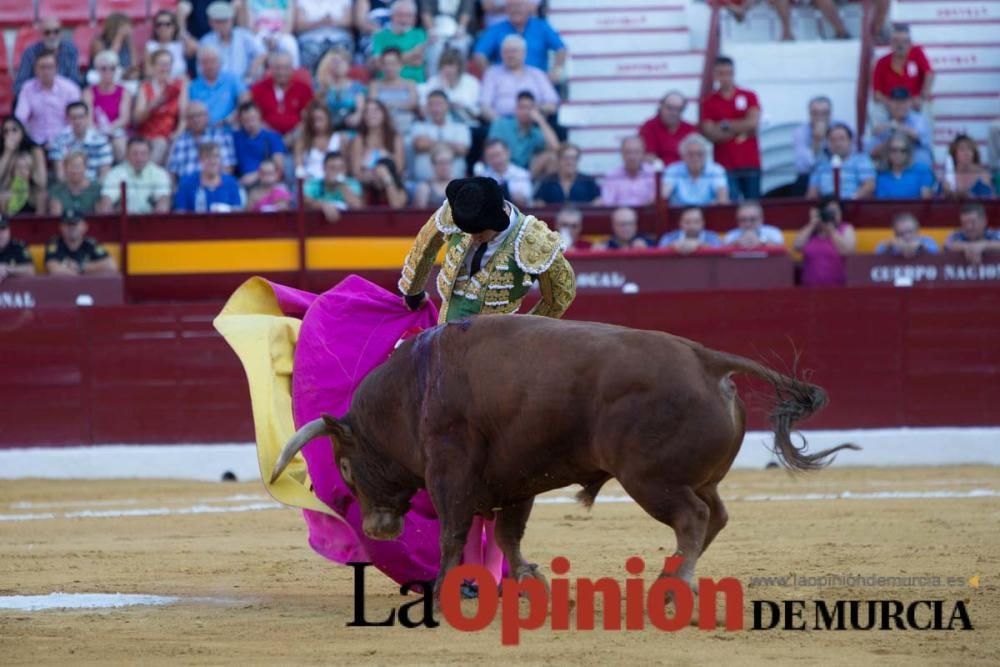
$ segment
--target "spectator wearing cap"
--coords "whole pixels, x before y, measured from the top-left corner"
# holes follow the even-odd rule
[[[600,204],[601,198],[601,189],[593,177],[579,172],[579,163],[581,152],[578,146],[568,143],[564,143],[559,147],[557,161],[557,172],[547,177],[541,181],[535,193],[535,198],[539,203],[550,204],[561,204],[567,202],[572,202],[582,204]]]
[[[582,237],[583,225],[583,216],[580,210],[570,205],[561,209],[556,217],[556,228],[562,238],[561,245],[564,251],[586,251],[592,249],[593,244]]]
[[[533,94],[527,91],[521,91],[517,96],[517,101],[514,115],[497,117],[491,124],[487,138],[499,138],[510,148],[512,161],[518,166],[528,169],[535,180],[555,171],[556,152],[559,147],[559,138],[538,108]]]
[[[513,116],[516,108],[517,96],[522,92],[530,92],[544,115],[551,115],[555,112],[559,102],[559,97],[544,71],[525,62],[525,40],[518,35],[511,35],[505,38],[501,46],[502,62],[489,67],[484,74],[480,91],[480,104],[482,116],[489,122],[500,116]]]
[[[49,146],[49,160],[52,162],[57,180],[65,180],[66,176],[63,160],[71,152],[82,152],[86,157],[86,177],[91,180],[103,178],[113,165],[113,157],[111,143],[106,135],[94,128],[91,122],[89,110],[85,102],[78,101],[68,104],[65,111],[68,125],[53,138]]]
[[[98,211],[101,194],[101,186],[100,182],[89,177],[86,165],[87,156],[84,152],[75,151],[67,154],[60,162],[63,166],[64,178],[51,186],[48,193],[49,199],[49,214],[57,216],[61,216],[64,212],[72,210],[85,215],[92,214]],[[102,207],[99,212],[106,212]]]
[[[67,126],[65,111],[68,104],[81,99],[81,90],[75,82],[58,74],[56,53],[52,51],[43,51],[37,55],[34,68],[35,77],[27,81],[23,86],[19,94],[14,114],[24,125],[32,139],[40,145],[45,145]]]
[[[888,106],[896,88],[903,88],[908,91],[907,99],[912,108],[919,109],[930,99],[934,81],[935,74],[922,48],[912,44],[909,27],[905,24],[894,24],[890,39],[891,52],[878,60],[873,70],[872,85],[875,101]]]
[[[424,65],[424,53],[427,43],[427,33],[417,25],[417,4],[412,0],[397,0],[391,7],[389,24],[373,36],[373,54],[376,58],[388,49],[393,48],[399,51],[402,64],[401,77],[417,83],[424,83],[426,76]]]
[[[731,58],[719,56],[712,67],[717,89],[703,100],[700,109],[702,134],[714,144],[714,160],[727,171],[730,199],[760,199],[761,167],[760,152],[757,137],[761,113],[761,108],[755,92],[737,87],[734,81],[734,64]]]
[[[468,126],[451,118],[448,97],[441,91],[434,91],[428,96],[426,108],[426,120],[414,123],[409,131],[409,139],[414,154],[413,165],[413,179],[419,181],[430,181],[435,173],[431,157],[437,147],[444,145],[452,151],[452,178],[465,177],[465,158],[471,144],[471,132]]]
[[[872,195],[875,187],[875,167],[868,155],[854,150],[853,133],[847,125],[836,124],[827,129],[827,142],[830,155],[821,157],[810,175],[807,196],[811,198],[833,195],[835,190],[834,161],[839,162],[840,185],[839,194],[842,199],[863,199]]]
[[[27,47],[21,56],[18,66],[13,88],[15,96],[19,95],[24,84],[35,75],[35,68],[38,57],[44,52],[52,52],[55,56],[57,63],[57,74],[75,83],[79,86],[82,82],[80,71],[80,61],[78,49],[71,40],[63,37],[62,25],[58,17],[53,16],[41,18],[38,26],[43,38]]]
[[[188,104],[185,130],[176,140],[171,149],[167,163],[167,171],[178,179],[196,172],[199,164],[198,147],[204,143],[211,143],[220,147],[223,171],[230,174],[236,165],[235,152],[232,135],[226,128],[208,126],[209,112],[204,103],[193,101]]]
[[[661,248],[669,248],[683,254],[689,254],[706,247],[712,248],[721,246],[722,242],[717,233],[705,229],[705,222],[701,208],[691,207],[683,210],[678,221],[678,229],[663,235],[657,244]]]
[[[490,64],[498,64],[503,60],[502,47],[506,39],[512,35],[520,36],[525,41],[527,65],[548,73],[550,81],[557,83],[562,79],[567,53],[566,47],[559,35],[546,20],[535,16],[537,5],[529,0],[507,0],[506,5],[507,18],[498,22],[481,33],[474,47],[474,57],[482,70]],[[554,54],[550,70],[550,52]]]
[[[171,183],[168,173],[161,167],[151,162],[151,150],[148,140],[134,136],[128,143],[125,161],[111,169],[103,181],[101,193],[101,200],[97,206],[102,210],[109,210],[120,204],[120,189],[123,182],[126,186],[126,209],[128,213],[143,214],[155,212],[164,213],[169,211]]]
[[[796,184],[796,194],[801,195],[805,193],[808,187],[809,177],[813,169],[820,160],[828,154],[827,133],[832,125],[837,124],[849,127],[849,125],[840,121],[832,121],[832,102],[829,97],[822,95],[811,99],[808,104],[808,110],[809,120],[796,128],[793,135],[793,142],[796,170],[798,177]]]
[[[26,245],[23,241],[13,238],[10,226],[10,220],[0,214],[0,284],[10,277],[35,275],[34,263]]]
[[[208,122],[213,126],[225,124],[234,125],[238,104],[250,97],[241,79],[231,73],[222,70],[219,51],[211,45],[201,45],[198,50],[199,75],[189,84],[188,93],[190,102],[202,102],[209,111]]]
[[[657,114],[645,122],[639,129],[639,135],[644,142],[647,161],[659,159],[664,166],[681,161],[680,144],[689,135],[697,131],[695,126],[683,120],[682,116],[686,105],[686,97],[680,92],[675,90],[667,93],[660,101]]]
[[[1000,230],[991,229],[988,225],[986,210],[981,202],[971,202],[963,205],[960,211],[960,228],[947,237],[944,246],[946,251],[963,253],[970,263],[976,265],[981,264],[983,253],[988,252],[995,253],[1000,252]]]
[[[86,275],[105,275],[118,272],[115,260],[99,242],[86,235],[88,228],[84,217],[75,211],[67,211],[60,222],[59,234],[51,239],[47,245],[44,258],[46,269],[49,275],[75,276]]]
[[[208,5],[207,14],[211,30],[199,40],[200,47],[212,47],[219,54],[221,71],[234,75],[240,82],[257,78],[261,70],[266,53],[255,35],[245,28],[234,25],[235,9],[229,2],[217,1]],[[199,75],[203,65],[199,57]]]
[[[635,210],[629,207],[620,207],[612,212],[611,219],[612,234],[607,240],[594,244],[593,250],[625,250],[650,248],[654,245],[647,237],[639,233],[638,226],[638,216]]]
[[[784,245],[784,236],[779,228],[765,224],[763,207],[756,201],[745,201],[738,206],[736,212],[737,227],[726,233],[722,240],[724,245],[748,248],[763,245]]]
[[[890,240],[880,243],[876,249],[876,254],[883,255],[888,255],[910,259],[922,255],[935,254],[939,252],[938,245],[931,237],[920,235],[919,221],[911,212],[901,211],[894,215],[892,224],[893,236]]]
[[[679,144],[682,160],[668,165],[663,174],[663,196],[676,206],[699,206],[718,203],[728,203],[729,197],[726,173],[722,167],[708,158],[709,144],[700,134],[690,134]]]
[[[180,212],[225,212],[240,210],[245,206],[237,179],[222,171],[221,152],[218,146],[212,143],[206,142],[198,146],[199,171],[180,179],[174,199],[174,210]]]
[[[649,205],[654,201],[656,194],[655,169],[644,161],[645,148],[640,137],[634,136],[623,139],[621,145],[622,166],[612,169],[605,175],[601,184],[601,199],[603,205],[621,207],[625,206],[634,207]]]
[[[278,133],[263,126],[260,110],[253,102],[244,102],[239,109],[240,129],[233,134],[234,151],[236,160],[236,172],[242,187],[248,188],[254,186],[258,181],[258,167],[265,160],[271,160],[278,169],[279,174],[285,174],[285,156],[287,152],[282,137]]]
[[[503,190],[504,198],[512,202],[520,208],[526,208],[531,204],[533,188],[529,172],[513,163],[510,158],[510,152],[506,144],[501,139],[491,139],[486,142],[483,154],[485,165],[476,175],[492,178],[500,184]]]
[[[312,100],[314,95],[310,85],[305,81],[294,76],[291,56],[281,52],[274,52],[268,55],[268,75],[253,84],[250,90],[251,98],[260,110],[264,123],[272,129],[282,135],[287,135],[296,129],[301,119],[302,112]]]
[[[901,133],[907,135],[913,144],[913,163],[925,165],[929,167],[933,165],[933,156],[931,150],[932,140],[930,126],[925,116],[911,107],[909,90],[900,86],[892,91],[889,102],[889,121],[875,125],[867,145],[867,149],[874,160],[886,160],[890,141],[894,134]]]

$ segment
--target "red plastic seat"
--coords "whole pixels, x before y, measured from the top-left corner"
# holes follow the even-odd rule
[[[79,52],[79,65],[82,71],[90,68],[90,49],[93,39],[100,33],[101,29],[99,26],[92,26],[82,25],[77,27],[73,30],[72,39]]]
[[[29,0],[6,0],[0,3],[0,27],[5,28],[19,28],[24,26],[33,24],[35,20],[35,12],[34,3]]]
[[[153,28],[151,22],[147,21],[143,21],[133,24],[133,28],[132,41],[135,46],[137,52],[143,61],[146,53],[146,43],[151,39]]]
[[[10,71],[10,62],[8,58],[8,52],[6,40],[0,39],[0,73]]]
[[[38,17],[58,17],[64,25],[77,25],[89,23],[91,19],[90,5],[87,0],[39,0]],[[18,3],[26,0],[13,0]]]
[[[177,9],[178,0],[150,0],[149,5],[149,16],[152,17],[160,10],[167,10],[175,13]]]
[[[139,0],[96,0],[95,5],[95,17],[98,22],[102,21],[110,14],[116,12],[124,14],[134,21],[143,20],[147,17],[146,3]]]
[[[15,70],[20,62],[24,52],[28,47],[42,39],[42,35],[37,29],[32,26],[26,26],[19,29],[16,34],[14,44],[14,49],[11,62]]]
[[[13,78],[5,71],[0,72],[0,117],[6,117],[12,113],[13,93]]]

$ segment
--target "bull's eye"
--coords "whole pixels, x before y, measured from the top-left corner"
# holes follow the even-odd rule
[[[339,463],[339,467],[341,474],[342,478],[346,484],[351,485],[353,484],[350,463],[347,459],[341,459]]]

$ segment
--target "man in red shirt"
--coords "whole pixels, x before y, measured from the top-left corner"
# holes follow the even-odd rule
[[[894,24],[890,40],[891,52],[878,60],[874,69],[872,82],[875,101],[888,106],[891,93],[895,88],[902,87],[910,91],[914,109],[919,110],[930,97],[934,79],[934,73],[928,60],[921,47],[912,45],[909,28],[907,24]]]
[[[645,145],[648,160],[660,159],[665,166],[681,160],[679,149],[680,142],[690,134],[696,131],[696,127],[682,120],[682,115],[687,102],[685,96],[677,91],[670,91],[661,99],[657,115],[649,119],[640,127],[639,134]]]
[[[757,136],[761,111],[759,102],[754,92],[736,87],[734,80],[734,63],[729,57],[719,56],[712,67],[717,89],[702,101],[700,110],[702,134],[714,143],[714,161],[726,169],[729,183],[730,198],[736,201],[740,199],[755,200],[760,198],[761,168],[760,154]]]
[[[313,92],[309,84],[298,77],[293,77],[292,56],[283,52],[272,52],[268,59],[268,68],[269,74],[251,87],[251,97],[261,111],[262,117],[267,126],[285,136],[298,126],[301,113],[313,98]]]

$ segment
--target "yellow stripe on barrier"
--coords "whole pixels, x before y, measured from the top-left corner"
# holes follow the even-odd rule
[[[294,239],[260,239],[256,240],[230,240],[134,242],[129,244],[129,274],[134,275],[155,275],[217,273],[253,273],[273,271],[296,271],[298,267],[298,242]],[[306,268],[314,270],[399,270],[413,240],[408,237],[355,237],[312,238],[306,241]],[[878,244],[892,237],[890,229],[857,229],[857,253],[873,253]],[[948,235],[955,230],[949,228],[924,228],[920,233],[934,239],[941,246]],[[44,245],[36,244],[29,247],[38,273],[44,273]],[[120,265],[120,248],[118,243],[104,243],[105,247]],[[791,252],[796,231],[783,231],[785,244]],[[587,240],[604,240],[606,236],[586,235]]]
[[[265,239],[259,240],[192,241],[162,242],[138,242],[129,244],[129,270],[131,275],[213,273],[234,273],[272,271],[295,271],[298,267],[298,242],[291,239]]]

